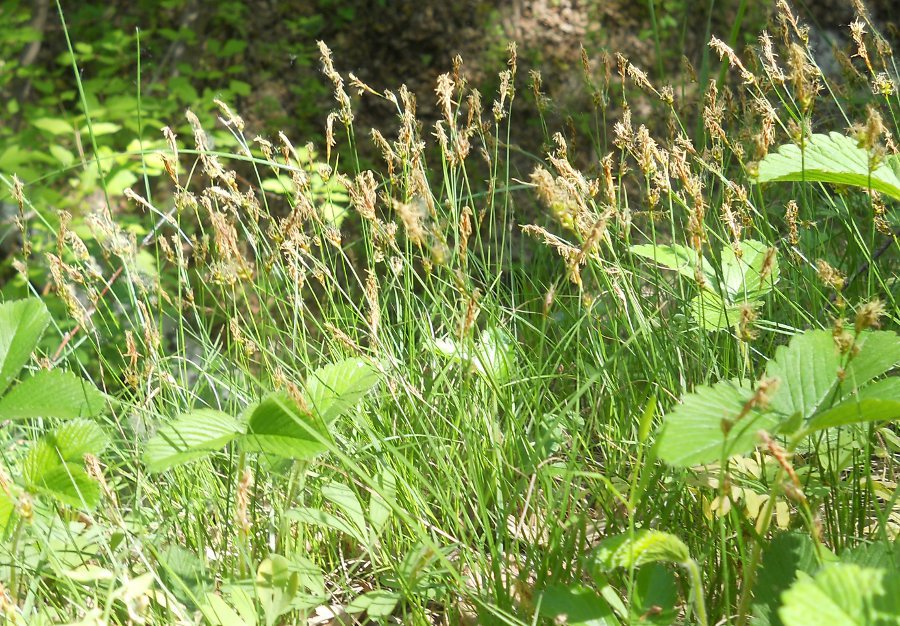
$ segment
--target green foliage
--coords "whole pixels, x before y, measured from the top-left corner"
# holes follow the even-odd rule
[[[145,444],[143,460],[149,472],[161,472],[180,464],[200,458],[221,449],[242,432],[242,425],[239,421],[224,413],[208,409],[202,409],[179,416],[175,421],[161,427],[152,439]]]
[[[799,626],[813,623],[840,626],[869,626],[895,624],[900,623],[900,574],[843,563],[826,564],[813,577],[799,571],[796,582],[782,595],[783,606],[778,610],[784,626]]]
[[[685,397],[681,405],[667,415],[659,439],[659,456],[670,464],[683,467],[714,462],[731,456],[750,452],[758,442],[757,433],[762,429],[774,434],[782,433],[797,440],[825,428],[890,419],[900,416],[900,387],[894,378],[867,386],[868,382],[900,364],[900,340],[895,333],[887,331],[864,331],[853,338],[847,352],[842,353],[830,331],[811,331],[795,336],[788,346],[781,346],[766,366],[766,380],[754,389],[747,385],[728,381],[697,389]]]
[[[21,463],[21,486],[26,492],[45,495],[61,503],[78,508],[94,508],[100,500],[100,487],[84,468],[84,455],[99,455],[109,442],[101,427],[91,420],[75,418],[95,417],[106,409],[106,397],[89,381],[60,370],[40,370],[9,388],[31,356],[50,320],[50,313],[40,299],[30,299],[0,303],[0,419],[21,420],[52,418],[69,420],[30,445]],[[13,518],[15,507],[12,490],[8,484],[0,501],[0,528],[6,529]]]
[[[755,240],[740,241],[740,255],[736,254],[734,248],[726,246],[722,248],[720,261],[721,273],[717,274],[711,262],[703,256],[680,244],[660,245],[645,244],[630,246],[631,253],[653,261],[669,269],[675,270],[683,277],[695,283],[699,292],[690,302],[689,307],[693,318],[698,321],[705,330],[716,331],[737,327],[740,323],[742,307],[758,308],[761,304],[761,299],[772,290],[779,277],[779,269],[774,250]]]
[[[881,159],[854,139],[832,131],[828,134],[813,134],[801,147],[795,144],[786,144],[777,151],[769,154],[759,163],[757,180],[761,183],[790,181],[799,182],[818,182],[839,185],[849,185],[877,191],[895,199],[900,199],[900,158],[896,154]]]
[[[173,422],[164,426],[144,446],[144,462],[150,472],[162,472],[178,465],[209,456],[235,440],[243,450],[297,460],[310,460],[328,449],[331,438],[328,425],[355,405],[377,383],[378,377],[368,364],[359,359],[349,359],[323,367],[310,374],[307,384],[308,401],[315,411],[303,410],[287,392],[272,392],[246,410],[239,420],[219,411],[204,409],[182,415]]]

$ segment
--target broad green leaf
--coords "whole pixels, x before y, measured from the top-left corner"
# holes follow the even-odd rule
[[[334,481],[330,481],[323,486],[321,490],[323,497],[330,502],[349,519],[350,522],[358,529],[359,535],[365,537],[368,533],[368,529],[363,509],[361,503],[352,489],[346,485]]]
[[[668,626],[676,621],[677,614],[675,608],[678,598],[678,588],[675,576],[670,568],[658,563],[651,563],[639,568],[636,574],[630,605],[630,611],[633,624],[652,624]]]
[[[330,441],[330,434],[322,420],[315,414],[301,410],[287,392],[272,392],[250,410],[246,433],[241,439],[242,446],[249,451],[260,452],[297,460],[310,460],[328,449],[326,442]]]
[[[298,591],[299,585],[298,574],[291,569],[290,561],[282,555],[272,554],[259,565],[255,583],[256,592],[266,618],[266,624],[271,626],[277,623],[280,616],[291,610],[294,599]]]
[[[485,377],[498,383],[506,382],[510,377],[515,365],[515,358],[514,340],[507,332],[498,328],[488,328],[483,331],[478,339],[471,347],[455,338],[447,337],[434,340],[431,346],[432,350],[440,355],[466,365],[472,370]]]
[[[75,507],[93,508],[100,501],[100,491],[98,483],[88,475],[84,468],[83,454],[100,452],[107,444],[108,440],[100,427],[87,420],[75,420],[65,424],[33,445],[29,450],[23,462],[23,477],[29,490],[46,494],[65,504]]]
[[[52,156],[58,160],[63,167],[69,167],[75,160],[75,155],[69,150],[57,144],[54,144],[49,147],[49,151]]]
[[[718,279],[714,270],[706,259],[690,248],[679,244],[663,245],[643,244],[631,246],[630,251],[634,254],[646,258],[675,271],[692,281],[696,281],[697,273],[695,269],[699,268],[701,274],[706,280],[708,288],[713,289],[718,283]]]
[[[378,383],[378,372],[360,358],[350,358],[316,370],[308,376],[306,383],[306,397],[312,409],[328,424],[351,408]]]
[[[884,421],[900,418],[900,377],[894,377],[879,381],[867,386],[857,394],[851,396],[839,404],[814,416],[809,422],[808,428],[812,430],[819,430],[827,428],[872,421]]]
[[[807,626],[811,624],[826,624],[830,626],[879,626],[900,623],[900,576],[879,569],[862,567],[852,564],[832,563],[824,565],[813,577],[801,572],[797,580],[783,595],[779,614],[785,626]]]
[[[215,593],[207,593],[204,603],[200,604],[199,608],[205,619],[209,622],[210,626],[253,626],[254,622],[252,624],[247,622],[232,608],[228,605],[222,597]]]
[[[356,540],[360,545],[366,545],[366,538],[362,531],[353,524],[340,517],[319,509],[303,507],[287,511],[285,515],[291,519],[304,523],[334,530],[343,533]]]
[[[870,154],[858,145],[856,140],[833,131],[829,135],[815,134],[809,139],[804,150],[794,144],[788,144],[769,154],[759,163],[758,182],[796,181],[817,182],[854,186],[866,189],[872,189],[900,200],[900,179],[887,159],[870,171]]]
[[[857,339],[858,352],[845,368],[842,382],[840,372],[846,359],[837,351],[831,331],[818,330],[803,333],[793,337],[788,346],[780,346],[766,367],[767,376],[778,378],[780,383],[771,400],[771,408],[785,415],[799,414],[806,419],[821,411],[829,408],[831,404],[872,379],[892,369],[900,360],[900,342],[895,333],[888,331],[863,332]]]
[[[369,618],[375,619],[388,617],[393,613],[400,598],[399,593],[393,591],[383,590],[375,590],[363,594],[355,598],[345,607],[345,611],[350,614],[353,614],[365,612]]]
[[[605,571],[609,571],[619,568],[634,568],[648,563],[667,562],[682,564],[689,562],[691,558],[687,546],[676,536],[663,531],[640,529],[631,535],[627,533],[603,539],[593,553],[591,559]]]
[[[844,551],[840,555],[841,562],[855,564],[862,567],[873,567],[880,568],[890,571],[900,571],[900,541],[896,540],[891,541],[881,540],[870,543],[861,544]]]
[[[782,532],[774,537],[765,548],[761,568],[753,590],[755,600],[752,609],[755,622],[762,626],[783,626],[778,612],[782,592],[791,586],[800,572],[812,574],[819,568],[815,544],[808,534],[793,532]]]
[[[117,196],[123,194],[126,189],[130,188],[139,180],[136,174],[129,169],[122,168],[115,171],[108,176],[106,180],[106,189],[109,194]]]
[[[111,122],[94,122],[89,128],[86,124],[80,128],[80,133],[83,135],[87,135],[92,132],[94,136],[113,134],[117,132],[123,128],[119,125]]]
[[[204,597],[205,593],[213,587],[214,582],[209,576],[204,559],[193,551],[176,544],[170,544],[162,547],[158,552],[157,557],[159,564],[159,574],[163,582],[180,601],[193,605],[200,598]]]
[[[773,257],[773,263],[766,276],[761,276],[765,260],[769,252],[769,247],[761,242],[754,240],[745,240],[740,242],[741,256],[737,257],[734,250],[731,246],[723,247],[721,255],[723,282],[723,293],[733,302],[740,302],[746,300],[756,300],[771,291],[779,276],[777,257]]]
[[[242,431],[244,425],[225,413],[210,409],[200,409],[191,413],[181,415],[174,422],[162,426],[154,436],[146,443],[143,458],[148,471],[155,473],[164,471],[170,468],[205,456],[224,447]]]
[[[16,502],[10,494],[7,494],[5,490],[0,489],[0,537],[3,537],[10,527],[10,521],[14,518],[16,507]]]
[[[260,187],[265,191],[272,193],[290,195],[294,194],[294,189],[292,181],[290,177],[282,175],[278,175],[277,177],[263,180]]]
[[[720,331],[735,327],[740,323],[741,313],[741,306],[727,303],[719,294],[708,290],[703,290],[691,299],[690,306],[691,315],[701,326],[706,331]],[[749,305],[753,306],[758,304],[754,302]]]
[[[3,393],[29,359],[50,319],[50,315],[44,303],[35,297],[0,304],[0,394]]]
[[[55,447],[58,454],[64,461],[81,462],[86,454],[98,455],[109,445],[109,439],[103,429],[95,422],[85,419],[76,419],[67,422],[56,428],[46,439],[47,443]]]
[[[89,476],[80,464],[68,462],[58,464],[50,469],[43,471],[33,483],[33,488],[37,491],[50,496],[67,505],[77,508],[85,507],[92,510],[100,501],[100,488],[98,483]]]
[[[24,379],[0,399],[0,419],[25,419],[41,417],[67,419],[96,416],[106,408],[106,396],[89,381],[64,370],[40,370],[30,377]]]
[[[64,576],[76,582],[84,584],[111,580],[115,578],[115,574],[111,571],[105,568],[96,565],[86,564],[63,572]]]
[[[611,626],[619,624],[608,603],[593,589],[580,585],[551,585],[541,594],[539,613],[556,623],[566,624],[572,626]]]
[[[58,135],[69,134],[73,132],[73,127],[67,121],[57,118],[38,118],[31,121],[31,123],[34,127],[51,134],[55,136]]]
[[[395,475],[389,470],[385,469],[375,478],[380,492],[373,491],[369,500],[369,524],[374,534],[378,534],[383,530],[390,519],[392,512],[389,502],[395,500],[397,491]]]
[[[753,394],[752,387],[732,381],[722,381],[714,385],[699,387],[685,397],[682,403],[665,416],[663,428],[659,436],[659,456],[669,464],[682,467],[715,462],[724,457],[751,452],[757,443],[757,433],[761,428],[772,432],[777,427],[781,418],[771,413],[764,413],[752,408],[742,418],[738,419]],[[722,424],[727,421],[732,423],[726,437]]]
[[[900,365],[900,339],[894,331],[865,331],[857,337],[856,345],[859,351],[852,359],[846,369],[846,378],[843,391],[846,394]]]

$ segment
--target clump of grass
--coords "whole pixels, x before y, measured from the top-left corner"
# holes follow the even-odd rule
[[[435,94],[440,118],[426,131],[410,91],[375,88],[336,72],[327,46],[320,44],[323,69],[335,91],[336,109],[326,117],[325,156],[280,134],[276,139],[257,138],[233,109],[221,102],[221,122],[238,149],[217,152],[191,112],[192,145],[165,131],[167,183],[128,192],[128,203],[148,217],[141,237],[123,229],[110,202],[87,218],[94,237],[87,243],[65,216],[53,230],[55,251],[20,259],[28,288],[63,302],[70,323],[44,355],[76,366],[118,400],[104,425],[116,440],[106,459],[91,459],[91,474],[104,481],[102,505],[90,512],[49,506],[29,522],[3,559],[22,573],[0,596],[9,619],[24,622],[191,623],[210,618],[210,596],[271,624],[352,613],[407,623],[532,623],[547,613],[554,589],[609,585],[622,621],[647,615],[635,570],[597,584],[588,556],[601,538],[655,528],[678,536],[697,563],[691,571],[695,605],[709,624],[748,619],[748,584],[759,565],[753,529],[763,507],[783,530],[802,526],[806,510],[769,490],[771,459],[790,470],[781,445],[726,466],[674,472],[655,458],[653,425],[687,390],[728,378],[757,379],[774,348],[803,328],[840,328],[857,303],[871,301],[888,328],[897,324],[897,232],[884,197],[805,184],[765,188],[755,183],[756,164],[780,143],[808,143],[812,129],[842,130],[860,119],[871,149],[895,155],[896,73],[890,52],[862,9],[852,31],[858,68],[875,90],[860,93],[870,112],[852,108],[816,64],[802,22],[781,1],[778,37],[763,33],[758,51],[744,57],[716,38],[710,45],[735,71],[735,83],[658,85],[623,56],[603,67],[589,169],[561,133],[547,134],[552,148],[535,167],[517,177],[517,57],[514,45],[491,104],[468,84],[459,62],[438,80]],[[142,461],[144,442],[177,415],[204,407],[238,415],[270,390],[285,390],[305,407],[310,371],[350,356],[370,364],[379,374],[380,386],[334,425],[328,453],[316,461],[287,463],[261,455],[250,460],[234,446],[163,474],[149,474]],[[837,551],[898,532],[896,497],[884,495],[895,469],[894,431],[871,429],[847,465],[840,441],[798,455],[792,462],[809,466],[808,503],[821,543]],[[738,303],[738,321],[710,328],[691,303],[724,269],[727,250],[739,258],[749,240],[762,242],[766,283],[777,256],[780,278],[763,299]],[[398,127],[357,137],[348,87],[396,107]],[[671,275],[633,253],[636,245],[683,246],[692,270]],[[13,185],[25,238],[33,219],[48,221],[49,207],[31,206],[20,184]],[[44,427],[37,421],[10,434],[3,465],[17,467],[16,438],[30,438]],[[370,140],[384,158],[381,171],[361,168],[357,148]],[[633,112],[650,100],[664,121],[660,134]],[[657,610],[674,620],[683,600]],[[536,220],[521,220],[535,204],[544,208]],[[27,270],[47,267],[43,283]],[[594,92],[593,70],[586,60],[584,69]],[[692,103],[677,95],[703,93]]]

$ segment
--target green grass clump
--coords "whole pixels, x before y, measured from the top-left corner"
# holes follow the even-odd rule
[[[856,24],[856,78],[845,83],[822,74],[809,47],[806,27],[781,3],[779,42],[766,34],[746,60],[715,38],[711,46],[734,71],[735,83],[657,85],[623,56],[587,74],[597,109],[589,154],[576,151],[563,133],[547,134],[548,154],[528,155],[516,148],[518,68],[515,46],[491,103],[469,87],[459,68],[437,80],[437,121],[425,128],[409,90],[383,91],[338,74],[323,43],[320,55],[338,105],[327,117],[325,150],[256,136],[224,101],[219,122],[235,148],[216,150],[197,117],[188,112],[192,143],[164,130],[165,147],[139,152],[159,173],[75,216],[29,202],[29,186],[0,173],[17,211],[22,245],[6,295],[42,296],[54,317],[50,330],[29,339],[37,357],[19,386],[63,364],[90,389],[54,412],[1,399],[0,518],[6,540],[0,550],[0,603],[10,624],[147,624],[437,623],[833,623],[836,614],[863,625],[897,618],[899,504],[896,484],[900,390],[891,374],[900,362],[896,194],[897,71],[881,34]],[[349,88],[396,107],[398,128],[357,135]],[[17,317],[3,309],[0,365],[17,331]],[[379,166],[360,166],[363,142],[383,155]],[[650,103],[658,117],[641,123],[634,111]],[[144,217],[122,226],[126,205]],[[98,124],[81,92],[88,130]],[[109,166],[97,149],[85,167]],[[533,78],[539,112],[547,106]]]

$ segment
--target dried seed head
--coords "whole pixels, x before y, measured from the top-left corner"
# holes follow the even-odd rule
[[[214,99],[213,101],[219,108],[223,116],[218,119],[226,126],[234,127],[239,133],[242,133],[244,129],[244,120],[239,116],[233,113],[228,105],[223,101],[219,99]]]
[[[737,69],[741,76],[742,80],[745,85],[751,85],[755,84],[756,80],[755,76],[750,72],[746,68],[732,48],[716,37],[712,37],[708,45],[719,55],[720,60],[727,58],[731,69]]]
[[[818,276],[821,281],[828,286],[839,292],[843,289],[845,282],[845,276],[825,260],[820,258],[816,261]]]
[[[367,317],[372,343],[377,345],[378,341],[378,331],[380,322],[381,314],[378,295],[379,289],[377,279],[373,271],[369,270],[366,278],[364,291],[368,309]]]
[[[754,325],[758,317],[755,307],[748,303],[743,303],[740,308],[740,317],[738,329],[738,333],[741,340],[745,342],[751,341],[757,338],[759,334]]]
[[[879,299],[875,299],[867,302],[861,306],[857,313],[855,321],[855,330],[857,334],[869,328],[876,328],[880,326],[880,319],[886,314],[886,308],[884,303]]]
[[[453,102],[452,99],[455,86],[453,79],[450,74],[444,73],[439,76],[437,80],[437,85],[435,91],[437,95],[437,99],[445,120],[449,127],[453,129],[454,123],[454,117],[452,109]]]
[[[374,174],[371,170],[366,170],[358,175],[353,183],[345,185],[350,196],[351,203],[364,219],[371,222],[376,219],[375,208],[377,200],[377,185]]]
[[[784,84],[786,77],[783,71],[777,63],[777,56],[774,52],[773,47],[773,43],[770,35],[767,31],[763,31],[759,38],[763,60],[763,66],[770,80],[780,85]]]

